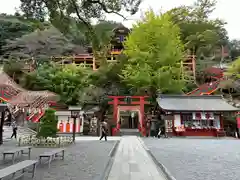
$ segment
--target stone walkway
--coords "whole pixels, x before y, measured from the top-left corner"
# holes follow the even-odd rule
[[[158,180],[167,180],[164,176],[158,169],[142,145],[138,137],[134,136],[123,136],[119,144],[110,173],[108,177],[108,180]]]
[[[95,136],[77,136],[75,140],[78,141],[99,141],[99,138],[101,137]],[[119,136],[108,136],[107,139],[109,141],[116,141],[121,139],[121,137]],[[104,141],[104,137],[103,139],[100,141]]]

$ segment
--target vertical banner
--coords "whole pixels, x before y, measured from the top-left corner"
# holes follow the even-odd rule
[[[63,121],[62,121],[57,125],[59,125],[58,128],[60,132],[64,132],[63,125]]]
[[[66,133],[69,133],[70,131],[70,124],[69,119],[66,124]]]

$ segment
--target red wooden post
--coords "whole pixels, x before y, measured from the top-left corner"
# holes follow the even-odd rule
[[[117,119],[118,109],[118,97],[114,97],[113,100],[113,117],[115,122],[117,123]]]
[[[131,96],[132,99],[139,99],[139,101],[135,101],[131,102],[131,105],[140,105],[140,118],[139,116],[140,125],[139,129],[141,134],[144,136],[146,135],[144,125],[144,113],[145,115],[144,108],[145,104],[149,104],[149,102],[146,102],[145,99],[148,96]],[[118,121],[118,106],[121,105],[127,105],[127,102],[123,102],[119,101],[120,98],[124,98],[127,96],[108,96],[114,100],[108,103],[113,105],[113,120],[115,121],[116,125],[116,127],[114,131],[113,130],[113,135],[115,135],[119,129]],[[132,109],[131,107],[133,106],[129,106],[130,111]]]
[[[140,110],[141,118],[140,122],[141,120],[140,124],[141,122],[141,126],[140,129],[141,127],[141,132],[143,136],[146,136],[144,124],[144,113],[145,115],[144,109],[145,101],[145,97],[140,97]]]

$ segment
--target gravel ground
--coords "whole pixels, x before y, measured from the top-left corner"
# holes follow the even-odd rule
[[[54,160],[51,165],[50,169],[48,169],[48,164],[37,167],[36,176],[35,180],[95,180],[100,177],[103,172],[106,165],[109,159],[108,155],[116,141],[106,141],[108,142],[102,141],[77,141],[76,144],[66,148],[65,158],[63,162],[63,160]],[[54,148],[33,148],[32,150],[31,159],[36,159],[39,154],[44,152],[49,151]],[[13,148],[14,143],[9,142],[4,144],[5,145],[0,147],[0,151],[3,151],[5,149]],[[10,162],[5,164],[1,162],[2,157],[0,157],[0,169],[1,169],[12,164]],[[20,161],[28,158],[24,157],[21,159],[17,161]]]
[[[164,165],[177,180],[240,180],[240,143],[238,140],[214,139],[163,139],[143,138],[143,140],[152,153],[158,161]]]

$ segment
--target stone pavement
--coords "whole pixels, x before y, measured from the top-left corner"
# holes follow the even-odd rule
[[[35,180],[99,180],[99,178],[105,170],[107,164],[111,157],[109,155],[113,148],[115,141],[77,141],[76,144],[66,147],[66,151],[64,160],[59,160],[57,159],[52,162],[50,168],[48,168],[48,165],[41,165],[37,166],[36,175]],[[0,146],[0,169],[4,168],[11,165],[11,161],[8,161],[5,163],[2,162],[2,156],[1,152],[5,150],[10,149],[16,148],[15,140],[4,142],[4,146]],[[32,148],[31,159],[33,160],[37,159],[38,155],[45,152],[53,150],[53,148]],[[16,159],[16,163],[27,159],[27,156],[25,156]],[[24,176],[24,180],[34,180],[28,175]]]
[[[180,180],[240,180],[240,141],[236,139],[235,140],[225,139],[200,139],[170,138],[166,139],[148,138],[142,138],[145,144],[157,160],[159,163],[163,164],[175,179]]]
[[[159,171],[157,167],[144,148],[141,143],[138,137],[134,136],[124,136],[122,137],[115,155],[114,161],[108,177],[108,180],[164,180],[166,179],[163,174]]]

